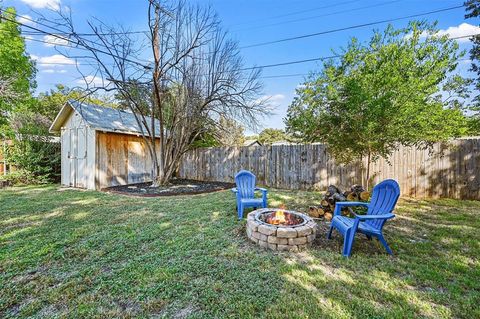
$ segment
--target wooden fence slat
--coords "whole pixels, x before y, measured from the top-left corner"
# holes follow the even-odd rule
[[[347,165],[338,165],[323,144],[310,144],[308,145],[286,145],[239,147],[227,147],[196,149],[186,153],[180,164],[178,173],[180,177],[201,180],[211,180],[232,182],[235,175],[240,169],[249,169],[257,175],[258,183],[271,187],[289,189],[312,189],[325,190],[329,184],[334,184],[344,189],[356,183],[364,183],[366,159]],[[436,143],[430,150],[401,146],[387,159],[381,158],[371,164],[371,176],[375,184],[386,178],[394,178],[399,182],[404,196],[423,197],[445,197],[467,199],[480,199],[480,139],[457,139],[446,144]],[[106,177],[110,179],[112,168],[108,167]]]

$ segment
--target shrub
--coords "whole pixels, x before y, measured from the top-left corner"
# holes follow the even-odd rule
[[[15,139],[13,144],[9,148],[7,154],[7,160],[18,169],[18,172],[12,172],[12,182],[24,184],[58,182],[60,178],[61,166],[60,162],[61,154],[60,142],[52,142],[52,137],[48,135],[48,128],[50,121],[41,115],[33,114],[17,114],[12,121],[15,132]]]
[[[25,170],[21,169],[21,170],[12,171],[5,175],[1,175],[0,178],[0,185],[7,186],[18,185],[37,184],[42,182],[42,180],[34,177],[31,173]],[[43,179],[43,183],[49,182],[44,180]]]

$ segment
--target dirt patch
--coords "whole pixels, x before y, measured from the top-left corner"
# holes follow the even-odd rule
[[[213,192],[228,189],[235,187],[235,184],[222,182],[211,182],[182,179],[173,179],[169,185],[158,187],[151,187],[152,182],[118,186],[115,186],[103,189],[103,191],[127,195],[148,197],[163,196],[169,196],[182,195],[197,194]]]

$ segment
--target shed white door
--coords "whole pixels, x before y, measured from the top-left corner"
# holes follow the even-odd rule
[[[78,127],[75,129],[75,183],[74,187],[86,188],[86,178],[87,174],[86,169],[87,151],[86,142],[86,127]]]
[[[87,159],[87,144],[86,127],[79,126],[81,127],[66,128],[62,136],[62,147],[64,148],[62,151],[65,160],[62,164],[62,184],[71,186],[73,187],[86,188],[87,184],[87,169],[86,165]]]
[[[62,155],[61,166],[61,181],[62,185],[73,186],[73,181],[71,175],[73,171],[71,167],[72,162],[71,155],[72,151],[71,150],[71,129],[67,128],[62,128],[61,139],[61,146],[62,150],[61,151]]]

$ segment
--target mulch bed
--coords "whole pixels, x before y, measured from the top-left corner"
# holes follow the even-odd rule
[[[235,184],[222,182],[212,182],[182,179],[172,179],[169,185],[158,187],[151,187],[152,182],[109,187],[102,190],[103,191],[120,194],[135,196],[153,197],[158,196],[171,196],[180,195],[199,194],[213,192],[228,189],[235,187]]]

